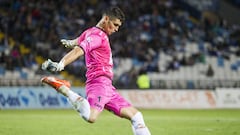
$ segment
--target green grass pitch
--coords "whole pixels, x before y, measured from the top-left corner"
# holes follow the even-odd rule
[[[0,135],[132,135],[132,133],[129,121],[116,117],[109,112],[104,111],[96,123],[92,124],[87,123],[73,110],[0,110]],[[240,109],[220,109],[218,110],[141,110],[144,116],[146,124],[147,124],[153,135],[240,135]]]

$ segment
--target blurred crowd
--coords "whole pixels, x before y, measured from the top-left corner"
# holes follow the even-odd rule
[[[71,39],[77,37],[82,31],[91,26],[94,26],[101,16],[101,11],[107,7],[117,5],[122,8],[126,15],[126,21],[120,31],[109,38],[112,45],[113,57],[116,58],[114,66],[118,67],[118,58],[131,58],[135,66],[139,66],[141,70],[148,72],[168,72],[168,70],[176,70],[181,66],[190,66],[199,62],[203,62],[206,55],[221,57],[228,59],[230,54],[234,54],[240,56],[239,36],[240,32],[239,26],[230,24],[220,16],[215,15],[216,19],[205,17],[197,19],[190,15],[191,12],[184,9],[179,5],[177,1],[169,0],[152,0],[148,1],[128,0],[106,0],[102,1],[92,0],[35,0],[0,0],[0,32],[4,33],[6,37],[11,37],[14,41],[14,45],[10,45],[13,41],[3,38],[0,41],[0,63],[6,67],[6,69],[13,70],[14,67],[29,67],[36,64],[35,56],[39,55],[46,59],[50,58],[54,61],[59,61],[62,56],[67,52],[65,48],[59,44],[60,39],[64,38]],[[84,59],[82,58],[66,68],[67,71],[83,79],[85,70]],[[189,42],[194,42],[198,44],[200,51],[189,55],[185,55],[180,59],[177,55],[179,52],[186,53],[185,45]],[[165,67],[159,67],[158,61],[160,53],[169,54],[172,58]],[[133,78],[138,75],[138,70],[132,69],[126,73],[128,79]],[[31,50],[21,54],[21,49],[22,44]],[[207,48],[203,45],[206,41],[210,44]],[[231,49],[232,45],[235,49]],[[130,82],[130,79],[125,82]]]

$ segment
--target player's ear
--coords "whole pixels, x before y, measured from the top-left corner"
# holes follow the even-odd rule
[[[108,17],[110,16],[104,16],[104,21],[107,22],[108,22],[110,18]]]
[[[102,24],[105,25],[107,25],[109,22],[109,17],[105,15],[106,16],[103,16],[102,20]]]

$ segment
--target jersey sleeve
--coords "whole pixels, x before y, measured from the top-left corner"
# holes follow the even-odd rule
[[[90,35],[86,37],[82,40],[78,40],[78,43],[80,47],[82,47],[85,52],[88,51],[90,51],[97,48],[101,46],[102,42],[102,38],[98,35]]]

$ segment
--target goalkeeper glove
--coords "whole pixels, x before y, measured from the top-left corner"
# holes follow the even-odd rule
[[[64,66],[63,61],[58,62],[60,63],[54,62],[50,59],[49,59],[43,63],[42,64],[42,69],[45,70],[52,72],[62,71],[64,68]]]
[[[63,45],[67,48],[72,48],[77,45],[74,44],[74,40],[70,40],[62,39],[60,40]]]

